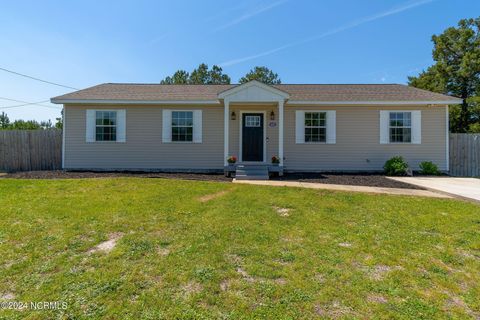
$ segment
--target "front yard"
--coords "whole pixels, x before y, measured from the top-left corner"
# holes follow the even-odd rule
[[[343,193],[303,189],[239,185],[222,182],[188,181],[140,178],[105,178],[100,179],[50,180],[0,180],[0,301],[66,301],[66,309],[44,311],[22,310],[0,310],[0,317],[17,318],[197,319],[224,318],[308,319],[315,318],[395,318],[410,319],[479,318],[480,311],[480,206],[454,200]]]

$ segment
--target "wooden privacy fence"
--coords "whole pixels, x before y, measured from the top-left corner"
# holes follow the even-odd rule
[[[0,171],[5,171],[9,172],[18,171],[43,170],[56,170],[61,169],[62,155],[62,131],[57,129],[50,129],[46,130],[0,130]]]
[[[462,134],[452,133],[450,136],[449,148],[450,156],[450,174],[454,176],[476,177],[480,175],[480,134]]]

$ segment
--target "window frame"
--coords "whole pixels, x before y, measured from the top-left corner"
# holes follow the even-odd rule
[[[171,136],[170,142],[173,143],[181,143],[179,144],[187,143],[187,144],[191,143],[195,143],[194,140],[194,135],[195,119],[194,110],[171,110],[170,132]],[[192,128],[191,140],[174,140],[174,131],[173,133],[174,128]],[[174,114],[175,112],[180,113],[190,113],[191,115],[191,125],[174,125]]]
[[[328,128],[327,117],[327,111],[313,111],[306,110],[304,113],[303,135],[304,143],[307,144],[327,144],[327,135],[328,131],[327,126]],[[306,130],[309,129],[318,129],[324,129],[325,131],[325,137],[324,141],[307,141],[306,136],[307,138]],[[307,126],[306,122],[307,120],[307,114],[315,114],[313,113],[323,114],[324,116],[324,126],[311,126],[313,125]],[[320,118],[319,121],[321,120]]]
[[[389,111],[388,114],[388,138],[389,144],[412,144],[413,138],[413,124],[412,126],[413,118],[413,112],[408,110],[404,110],[406,111]],[[410,129],[410,141],[392,141],[392,137],[391,130],[393,129]],[[391,123],[392,119],[391,118],[392,114],[409,114],[410,116],[410,125],[406,126],[404,122],[402,126],[392,126]],[[405,122],[405,118],[401,121]],[[403,131],[402,134],[404,135]]]
[[[111,110],[107,109],[105,110],[94,110],[95,114],[94,121],[94,142],[101,143],[114,143],[118,142],[118,125],[119,127],[118,118],[118,110]],[[97,137],[97,129],[98,127],[105,128],[115,128],[115,139],[113,140],[98,140]],[[115,124],[113,125],[97,124],[97,115],[99,112],[104,113],[114,113],[115,115]],[[105,119],[102,116],[102,120]],[[105,133],[102,134],[105,135]]]

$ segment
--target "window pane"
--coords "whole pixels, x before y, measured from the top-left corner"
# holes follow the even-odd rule
[[[96,141],[116,141],[116,127],[111,127],[97,126],[96,129]]]
[[[245,126],[248,127],[260,127],[261,125],[261,117],[259,116],[245,116]]]
[[[95,124],[96,122],[95,135],[96,141],[116,141],[116,125],[117,111],[96,111],[95,115],[96,117]]]
[[[172,141],[193,141],[193,111],[172,111]]]

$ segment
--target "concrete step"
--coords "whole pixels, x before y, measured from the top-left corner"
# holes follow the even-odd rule
[[[269,176],[267,175],[241,175],[237,176],[236,174],[235,179],[238,180],[269,180]]]
[[[236,174],[235,176],[237,180],[268,180],[269,178],[268,166],[266,165],[238,165],[236,168]]]

